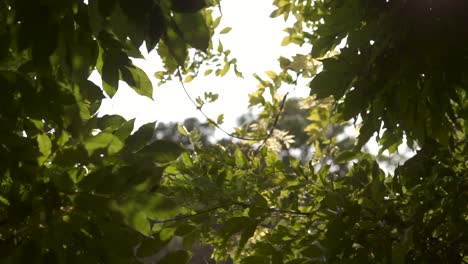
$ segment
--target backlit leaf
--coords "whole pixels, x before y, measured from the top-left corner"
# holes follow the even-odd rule
[[[114,154],[118,152],[123,146],[123,144],[121,140],[117,137],[111,133],[103,132],[104,133],[100,133],[95,136],[88,138],[85,142],[85,147],[88,152],[89,156],[90,155],[96,151],[98,149],[102,149],[100,148],[106,149],[109,154]]]
[[[44,162],[47,157],[51,154],[51,150],[52,144],[50,138],[46,135],[48,134],[39,134],[37,137],[38,146],[41,153],[42,153],[43,157],[41,160],[41,163]]]
[[[217,117],[217,119],[216,123],[219,125],[223,124],[224,120],[224,116],[225,115],[221,114]]]
[[[139,68],[132,66],[124,66],[121,70],[122,77],[125,82],[137,93],[152,99],[153,93],[153,88],[152,84],[150,80],[144,71]]]
[[[234,153],[235,163],[238,168],[244,168],[246,165],[247,164],[247,160],[242,151],[238,148],[237,147]]]
[[[174,14],[174,19],[178,28],[182,33],[183,39],[191,46],[197,49],[204,51],[208,48],[209,43],[210,39],[210,33],[203,15],[200,11],[192,14]]]
[[[231,27],[226,27],[220,31],[220,34],[225,34],[229,33],[232,29]]]

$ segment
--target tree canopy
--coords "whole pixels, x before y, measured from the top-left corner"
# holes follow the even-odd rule
[[[212,131],[194,120],[173,127],[161,127],[169,132],[159,135],[154,123],[146,124],[133,133],[134,121],[115,115],[97,116],[96,112],[104,98],[114,96],[122,80],[142,96],[152,98],[153,86],[146,73],[132,63],[132,58],[142,58],[140,47],[157,51],[164,64],[164,70],[154,73],[161,83],[171,79],[179,80],[182,87],[198,75],[202,67],[207,75],[223,76],[232,70],[241,78],[235,61],[221,43],[211,41],[221,20],[222,2],[214,0],[68,0],[5,0],[0,2],[0,182],[0,263],[194,263],[198,244],[208,244],[213,248],[212,262],[232,261],[236,263],[468,263],[468,150],[466,137],[468,130],[468,30],[465,11],[468,7],[467,1],[356,0],[352,1],[308,0],[273,0],[276,9],[270,16],[293,20],[282,45],[311,45],[310,53],[278,58],[281,71],[266,71],[265,79],[256,74],[257,90],[249,96],[250,107],[261,109],[258,115],[246,116],[232,134],[222,128],[223,115],[206,118],[210,125],[227,133],[233,139],[215,143],[207,140]],[[416,151],[411,158],[387,172],[379,164],[384,152],[396,158],[398,147],[404,144]],[[311,96],[299,102],[290,100],[280,87],[297,87],[299,79],[307,80]],[[377,156],[367,153],[363,147],[375,134],[381,150]],[[204,105],[216,100],[217,94],[205,93],[205,97],[192,100],[202,114]],[[343,133],[344,127],[360,127],[356,141]],[[95,69],[102,77],[102,88],[87,79]]]

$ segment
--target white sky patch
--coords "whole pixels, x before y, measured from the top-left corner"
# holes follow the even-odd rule
[[[222,7],[223,17],[219,26],[218,31],[228,26],[233,28],[228,34],[215,35],[213,40],[216,44],[221,37],[224,48],[231,50],[230,58],[236,58],[239,69],[243,74],[244,78],[236,77],[232,71],[224,77],[208,76],[203,76],[203,72],[191,82],[184,85],[193,99],[207,92],[219,93],[219,99],[215,102],[203,106],[203,110],[211,119],[216,120],[218,115],[224,114],[224,123],[221,127],[230,133],[236,125],[237,118],[248,111],[248,94],[256,90],[257,81],[251,74],[256,73],[265,78],[264,71],[271,70],[276,71],[280,70],[278,59],[281,56],[290,57],[299,53],[306,54],[310,52],[310,47],[299,47],[293,44],[282,48],[281,41],[288,34],[283,31],[288,25],[281,17],[272,19],[268,16],[275,9],[270,0],[222,0]],[[133,60],[136,65],[145,71],[154,85],[153,100],[139,95],[135,92],[124,82],[119,82],[119,89],[112,99],[104,99],[98,115],[117,114],[127,119],[137,118],[135,124],[137,128],[147,123],[156,121],[167,122],[173,121],[180,122],[189,117],[196,117],[205,122],[204,117],[196,108],[185,94],[178,80],[170,81],[161,86],[157,85],[158,81],[153,77],[155,72],[162,69],[162,61],[155,50],[148,54],[144,46],[140,49],[146,60]],[[290,93],[289,97],[308,97],[310,90],[306,81],[300,79],[297,88]],[[374,136],[366,145],[371,154],[377,154],[379,149]],[[399,146],[399,152],[408,157],[414,154],[405,145]],[[101,87],[101,79],[98,73],[94,72],[89,79]],[[344,133],[354,136],[358,136],[358,130],[349,127]],[[221,131],[216,130],[215,137],[226,137]],[[346,37],[338,47],[346,46]],[[280,91],[287,92],[291,87],[284,87]]]
[[[233,28],[228,34],[216,35],[213,41],[217,44],[217,36],[221,38],[224,47],[231,50],[230,57],[237,59],[239,69],[243,74],[245,78],[238,78],[231,72],[224,77],[209,76],[204,78],[203,72],[195,79],[185,85],[193,99],[207,92],[219,93],[219,99],[215,102],[203,106],[203,111],[215,121],[219,114],[224,114],[224,123],[222,127],[231,132],[236,125],[236,120],[242,114],[247,112],[248,100],[248,94],[256,90],[257,80],[251,75],[256,72],[262,77],[265,70],[279,70],[278,56],[290,56],[301,52],[306,53],[311,51],[294,45],[282,47],[280,43],[287,34],[282,30],[288,26],[282,18],[271,19],[269,15],[275,8],[270,1],[222,0],[222,7],[223,16],[218,29],[220,30],[228,26]],[[171,81],[161,86],[157,87],[157,81],[152,75],[163,66],[156,50],[147,55],[146,48],[140,48],[146,60],[134,60],[134,63],[145,71],[152,81],[154,87],[153,100],[137,95],[125,82],[120,82],[118,91],[112,99],[105,99],[98,114],[118,114],[127,119],[135,118],[137,127],[149,122],[160,121],[164,122],[175,121],[182,121],[187,118],[194,116],[204,121],[204,118],[186,96],[178,80]],[[290,97],[306,97],[309,93],[309,88],[304,84],[296,88]],[[89,78],[101,87],[100,75],[96,72]],[[216,136],[222,136],[218,130]]]

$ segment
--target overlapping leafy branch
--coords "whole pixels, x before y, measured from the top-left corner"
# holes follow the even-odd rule
[[[164,62],[166,71],[172,75],[178,67],[184,68],[193,62],[188,56],[191,49],[209,53],[213,29],[211,12],[216,2],[194,1],[153,1],[104,0],[44,1],[9,0],[0,2],[0,83],[2,88],[0,120],[1,134],[0,153],[0,258],[2,263],[129,263],[136,260],[140,253],[135,251],[142,241],[151,237],[150,227],[147,220],[149,216],[171,214],[170,202],[163,194],[152,194],[158,187],[164,168],[183,151],[176,143],[152,140],[155,123],[145,125],[132,135],[133,120],[127,121],[117,116],[96,117],[96,112],[105,94],[111,97],[116,93],[120,81],[124,81],[138,93],[151,98],[154,89],[147,75],[132,63],[131,58],[142,58],[139,48],[144,43],[149,51],[156,47]],[[87,79],[95,68],[102,75],[102,89]],[[161,248],[151,248],[155,253]],[[128,200],[135,204],[129,207]]]
[[[439,4],[419,1],[295,1],[278,0],[272,16],[294,16],[296,20],[282,44],[312,44],[310,55],[301,55],[291,59],[280,58],[282,69],[280,73],[267,72],[270,81],[258,77],[258,91],[250,96],[251,105],[258,105],[264,108],[252,127],[241,127],[236,133],[242,136],[263,137],[269,134],[272,118],[282,107],[282,96],[278,96],[279,86],[295,84],[292,76],[308,74],[313,98],[309,100],[311,123],[307,128],[314,151],[319,154],[306,165],[289,156],[280,156],[266,148],[257,149],[246,146],[197,148],[190,154],[183,155],[166,183],[171,189],[183,188],[173,196],[190,211],[170,225],[175,229],[180,222],[193,226],[191,235],[199,233],[203,240],[216,246],[214,257],[223,260],[228,254],[240,263],[459,263],[466,261],[466,231],[467,212],[466,111],[466,64],[466,27],[459,27],[463,17],[461,10],[466,6],[461,2]],[[414,156],[389,174],[380,169],[376,158],[361,152],[361,147],[377,132],[381,149],[394,153],[406,138],[410,147],[419,149]],[[330,127],[352,119],[362,119],[357,145],[348,149],[336,149],[337,139],[327,140]]]
[[[213,257],[218,261],[229,258],[242,263],[467,263],[467,146],[467,33],[463,23],[466,4],[461,1],[439,3],[420,1],[298,1],[274,0],[277,9],[271,16],[294,17],[295,22],[282,44],[312,44],[311,53],[280,59],[281,72],[266,72],[268,79],[256,75],[259,90],[250,96],[251,106],[259,106],[261,111],[258,117],[235,131],[234,136],[255,139],[247,144],[229,141],[222,144],[202,144],[199,132],[178,127],[192,147],[185,148],[174,142],[153,139],[154,123],[145,125],[131,135],[134,123],[117,116],[96,117],[95,113],[105,95],[112,96],[118,89],[119,81],[125,81],[141,95],[151,97],[152,87],[147,75],[134,65],[130,58],[141,58],[139,47],[144,43],[149,50],[156,48],[165,65],[165,70],[156,74],[163,81],[175,75],[188,81],[197,74],[203,60],[215,64],[215,74],[224,75],[234,62],[219,44],[214,52],[210,39],[219,20],[212,17],[214,1],[159,0],[130,1],[126,0],[48,1],[7,0],[0,3],[0,81],[3,93],[0,99],[0,253],[1,263],[127,263],[157,260],[161,263],[186,263],[196,242],[215,245]],[[280,92],[283,87],[294,88],[300,78],[308,78],[313,96],[302,103],[307,114],[306,141],[313,156],[297,158],[282,149],[293,142],[280,121],[286,110],[288,93]],[[378,138],[381,148],[394,152],[405,138],[418,152],[393,172],[385,173],[374,158],[360,148],[383,127],[385,131]],[[344,145],[339,134],[351,118],[363,120],[356,146]],[[95,68],[102,76],[103,90],[86,79]]]

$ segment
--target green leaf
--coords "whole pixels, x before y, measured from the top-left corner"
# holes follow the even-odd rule
[[[140,258],[149,257],[156,254],[157,253],[167,244],[167,241],[164,241],[160,240],[156,235],[155,238],[150,238],[143,241],[138,247],[137,251],[136,256]]]
[[[186,152],[185,152],[181,154],[181,158],[182,162],[183,163],[185,167],[190,168],[194,167],[193,166],[193,163],[191,158],[189,154]]]
[[[159,236],[161,240],[166,241],[171,240],[169,239],[173,238],[174,234],[176,230],[176,228],[170,227],[168,228],[164,228],[159,232]]]
[[[177,250],[179,251],[171,252],[168,254],[157,263],[161,264],[183,264],[187,263],[190,257],[188,253],[188,252],[181,250]]]
[[[289,36],[285,36],[287,37],[284,37],[281,43],[281,46],[286,46],[291,43],[291,37]]]
[[[195,99],[198,106],[199,107],[201,108],[204,104],[204,101],[199,97],[198,97]]]
[[[311,94],[315,94],[317,97],[317,99],[321,99],[325,98],[329,96],[334,96],[335,99],[340,99],[346,87],[342,86],[342,81],[337,78],[336,75],[328,72],[322,71],[312,80],[310,84],[311,90]]]
[[[174,20],[178,28],[182,33],[183,39],[191,46],[202,51],[206,51],[209,45],[210,39],[211,38],[209,30],[204,17],[201,12],[190,14],[174,14]]]
[[[180,207],[169,197],[163,194],[157,193],[151,193],[138,191],[138,192],[132,194],[132,199],[128,200],[121,200],[120,203],[114,203],[113,207],[123,215],[130,226],[142,233],[148,235],[152,233],[151,228],[155,223],[154,221],[169,219],[176,216],[180,211]]]
[[[229,219],[225,222],[220,230],[221,235],[225,238],[223,239],[228,239],[233,235],[243,230],[248,223],[250,222],[250,218],[246,217],[234,217]]]
[[[106,18],[106,17],[110,16],[110,15],[114,9],[117,2],[117,0],[95,0],[90,2],[96,2],[98,3],[99,11],[102,17]]]
[[[336,162],[341,163],[345,163],[357,158],[359,158],[361,153],[357,151],[350,150],[346,150],[339,153],[336,158]]]
[[[392,251],[392,264],[403,263],[405,262],[405,259],[408,253],[408,252],[413,245],[413,232],[412,227],[410,227],[405,229],[403,234],[401,236],[400,241],[393,246]]]
[[[268,202],[261,194],[257,193],[255,195],[254,201],[249,208],[249,216],[253,218],[263,217],[265,214],[269,212]]]
[[[83,97],[83,99],[88,100],[93,103],[95,102],[99,102],[105,97],[100,87],[88,80],[84,80],[86,81],[81,82],[79,88],[80,86],[80,91]]]
[[[274,255],[278,252],[277,251],[274,246],[269,243],[262,241],[258,242],[257,242],[254,247],[255,247],[256,251],[257,252],[261,255]]]
[[[112,131],[116,130],[126,123],[126,121],[122,116],[118,115],[104,115],[98,119],[98,123],[97,126],[101,131],[107,130]]]
[[[177,64],[174,70],[179,66],[183,66],[188,54],[187,50],[186,43],[179,33],[179,29],[175,29],[176,25],[172,25],[167,27],[165,36],[164,41],[166,45],[159,45],[158,52],[162,57],[169,57],[162,52],[167,49],[169,54],[171,55]],[[166,61],[166,67],[172,70],[173,65],[170,65],[169,61]]]
[[[381,138],[378,140],[380,145],[382,146],[380,150],[379,151],[379,156],[383,151],[387,149],[389,150],[389,153],[394,153],[398,150],[398,146],[400,146],[403,142],[403,133],[401,130],[397,130],[389,131],[391,130],[386,130]]]
[[[153,136],[156,122],[152,122],[144,125],[137,130],[134,134],[127,138],[125,142],[125,146],[131,151],[137,151],[141,149],[150,143],[150,141]]]
[[[140,152],[142,154],[148,154],[152,156],[152,161],[163,164],[176,160],[180,154],[185,150],[177,144],[173,142],[165,140],[157,140],[144,147]]]
[[[247,160],[242,151],[238,148],[235,149],[234,155],[236,167],[240,169],[245,167],[247,163]]]
[[[0,195],[0,203],[4,205],[5,206],[9,206],[10,204],[8,200],[9,199],[7,199],[4,197]]]
[[[161,194],[154,194],[149,198],[145,204],[149,210],[147,212],[148,216],[156,220],[165,219],[172,217],[180,210],[180,208],[177,203],[176,203],[169,197],[165,195]]]
[[[376,122],[371,118],[373,117],[367,117],[369,118],[364,118],[363,123],[359,130],[358,143],[357,141],[356,148],[359,149],[366,143],[367,143],[370,138],[377,132],[378,132],[381,126],[380,123],[382,122],[378,121]]]
[[[221,114],[217,117],[217,119],[216,123],[219,125],[223,124],[224,120],[224,116],[225,115]]]
[[[266,256],[249,256],[247,257],[242,259],[241,262],[243,264],[266,264],[270,263],[270,259]]]
[[[179,123],[177,126],[178,131],[183,135],[185,136],[189,136],[190,133],[188,131],[185,126]]]
[[[332,37],[322,37],[317,40],[313,43],[312,50],[311,54],[313,58],[320,58],[324,56],[332,47],[336,40],[334,36],[330,36]]]
[[[252,222],[252,221],[245,226],[244,225],[244,229],[242,232],[241,238],[240,238],[238,246],[236,255],[239,256],[250,238],[253,236],[257,228],[257,224],[259,224],[255,221]]]
[[[302,251],[301,254],[302,254],[307,257],[312,258],[319,258],[324,256],[324,254],[323,250],[319,247],[315,245],[311,245]]]
[[[132,131],[133,131],[135,119],[133,119],[128,121],[127,121],[115,131],[113,133],[122,141],[126,140]]]
[[[108,154],[112,155],[113,154],[117,153],[123,146],[123,144],[121,140],[117,137],[111,133],[103,132],[95,136],[88,138],[85,142],[85,147],[88,152],[88,156],[92,154],[97,150],[102,148],[107,149]]]
[[[166,29],[166,22],[164,18],[164,15],[161,9],[160,5],[154,5],[149,14],[148,21],[150,22],[146,31],[146,38],[145,40],[146,46],[148,53],[155,48]]]
[[[119,75],[119,70],[118,65],[114,62],[116,61],[111,60],[106,56],[104,60],[104,63],[102,67],[102,74],[103,88],[109,97],[113,97],[117,91],[118,87]]]
[[[231,66],[231,64],[229,63],[225,63],[223,68],[219,73],[218,75],[223,76],[225,76],[228,72]]]
[[[58,190],[66,193],[70,193],[74,191],[73,189],[74,185],[73,181],[71,179],[68,174],[54,174],[56,175],[52,175],[51,179],[57,189]]]
[[[205,0],[171,0],[172,5],[171,6],[173,11],[181,13],[193,13],[198,11],[204,7],[206,6]]]
[[[292,62],[288,59],[284,57],[280,57],[278,60],[280,64],[281,69],[283,69],[283,70],[288,68],[291,64]]]
[[[37,140],[40,153],[41,152],[43,157],[40,159],[40,163],[43,163],[51,153],[52,144],[50,139],[47,134],[40,134],[37,136]]]
[[[223,45],[221,41],[219,41],[218,44],[217,50],[220,54],[221,53],[225,50],[224,49]]]
[[[144,31],[148,20],[146,19],[151,9],[154,5],[153,0],[139,0],[137,4],[132,0],[119,0],[120,6],[123,12],[128,18],[127,24],[132,27],[127,32],[131,40],[136,47],[140,47],[144,39]]]
[[[177,228],[174,234],[174,235],[183,237],[188,235],[192,233],[196,230],[196,227],[193,225],[185,223],[181,223],[177,225]]]
[[[265,74],[266,72],[267,76],[273,80],[277,77],[277,74],[273,71],[266,71]]]
[[[232,29],[231,27],[226,27],[220,31],[220,34],[225,34],[229,33]]]
[[[211,103],[211,102],[215,102],[219,97],[219,95],[215,93],[209,92],[205,92],[204,95],[204,99],[207,101]]]
[[[137,67],[133,66],[125,66],[120,69],[122,76],[123,80],[131,87],[132,87],[134,91],[141,95],[145,96],[152,99],[153,93],[153,88],[152,84],[150,80],[144,71]]]
[[[191,82],[194,78],[196,76],[191,75],[187,75],[184,80],[185,83],[187,83]]]

